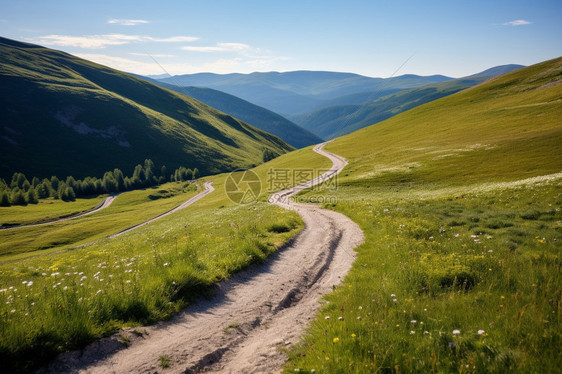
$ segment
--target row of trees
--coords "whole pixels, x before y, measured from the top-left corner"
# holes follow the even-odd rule
[[[192,169],[180,167],[169,175],[165,165],[158,169],[152,160],[148,159],[142,164],[135,166],[132,176],[125,176],[121,170],[117,168],[104,174],[102,178],[88,177],[78,180],[71,176],[61,180],[55,176],[41,180],[34,176],[30,182],[23,173],[14,173],[9,185],[5,180],[0,179],[0,206],[36,204],[39,199],[51,198],[60,199],[64,201],[73,201],[78,196],[85,196],[133,190],[152,186],[170,181],[185,181],[199,178],[199,172],[197,168]]]

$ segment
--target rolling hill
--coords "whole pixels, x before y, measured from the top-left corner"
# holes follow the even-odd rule
[[[262,130],[277,136],[296,148],[301,148],[322,142],[322,139],[278,114],[232,95],[216,90],[208,88],[196,87],[186,87],[169,84],[155,80],[150,80],[161,86],[192,97],[208,105],[243,121]]]
[[[306,129],[325,139],[331,139],[354,131],[381,121],[417,106],[457,92],[473,86],[493,77],[523,67],[519,65],[505,65],[492,68],[477,74],[465,77],[404,90],[378,98],[364,94],[360,94],[347,98],[347,102],[351,102],[354,98],[361,99],[375,99],[363,104],[355,105],[346,104],[346,98],[341,98],[341,103],[320,109],[313,112],[290,117]]]
[[[438,75],[424,77],[415,75],[405,75],[386,79],[380,78],[374,78],[348,73],[317,71],[294,71],[281,73],[277,72],[242,74],[228,74],[222,75],[209,73],[189,74],[160,79],[160,81],[171,84],[212,88],[228,93],[268,109],[285,116],[311,111],[338,102],[340,97],[345,97],[346,102],[356,102],[377,94],[386,94],[427,84],[445,81],[452,79],[444,76]]]
[[[331,201],[326,206],[350,217],[365,233],[365,243],[357,249],[357,257],[343,284],[330,294],[302,340],[290,351],[290,361],[284,372],[320,372],[447,372],[502,373],[559,372],[561,367],[560,344],[560,253],[562,204],[562,57],[498,76],[479,85],[417,107],[374,125],[335,139],[324,148],[348,159],[349,163],[339,176],[337,188],[326,188],[321,197],[318,190],[306,192],[299,200]]]
[[[557,58],[493,78],[479,85],[401,113],[374,126],[370,126],[337,139],[326,148],[358,162],[350,164],[357,182],[377,184],[391,180],[408,182],[453,184],[514,179],[554,173],[562,171],[562,77],[562,58]]]
[[[269,134],[193,99],[116,70],[84,60],[62,52],[35,45],[0,38],[0,142],[2,149],[0,161],[0,177],[9,177],[15,171],[38,177],[72,175],[79,178],[89,175],[102,175],[105,171],[120,168],[128,174],[136,164],[149,157],[158,165],[175,168],[181,165],[199,169],[202,174],[216,173],[261,163],[266,149],[280,155],[293,148],[274,135]]]

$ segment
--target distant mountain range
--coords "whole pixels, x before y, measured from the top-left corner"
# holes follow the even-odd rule
[[[32,176],[45,177],[52,175],[63,177],[70,175],[80,178],[88,175],[101,176],[105,171],[120,168],[128,175],[135,166],[150,157],[158,166],[164,164],[170,169],[180,166],[196,167],[204,174],[217,173],[262,163],[264,153],[281,154],[294,149],[281,139],[210,107],[194,99],[163,88],[128,74],[58,51],[0,37],[0,177],[6,178],[16,171]]]
[[[188,94],[216,108],[281,137],[289,143],[297,147],[311,144],[318,141],[308,137],[302,138],[301,131],[295,128],[295,124],[322,139],[329,139],[349,133],[425,103],[457,92],[478,84],[490,78],[522,67],[522,65],[505,65],[495,67],[467,77],[455,79],[440,75],[427,76],[407,75],[385,79],[367,77],[355,74],[317,71],[298,71],[282,73],[275,72],[244,74],[228,74],[224,75],[205,73],[182,75],[158,79],[157,81],[169,88]],[[262,108],[252,108],[249,102],[283,114],[288,120],[295,123],[278,122],[270,118],[271,112],[266,115]],[[290,129],[290,134],[284,133],[285,128]],[[245,99],[241,100],[230,95],[234,95]],[[202,89],[211,87],[213,91]],[[299,144],[295,139],[303,139]],[[176,88],[185,85],[190,87]],[[221,94],[218,90],[226,92]],[[256,120],[261,117],[262,121]]]
[[[279,137],[292,146],[299,148],[322,142],[321,138],[306,130],[280,115],[269,110],[232,95],[214,89],[198,87],[186,87],[173,85],[156,80],[144,77],[161,86],[192,97],[212,107],[230,115],[256,127]]]
[[[405,75],[386,79],[367,77],[355,74],[319,71],[294,71],[284,73],[274,72],[243,74],[229,74],[223,75],[208,73],[189,74],[159,79],[162,82],[182,86],[191,86],[211,88],[230,94],[285,116],[308,112],[327,106],[343,103],[350,104],[355,104],[401,90],[444,81],[452,79],[441,75],[436,75],[424,77],[415,75]]]
[[[488,79],[524,67],[521,65],[503,65],[486,70],[480,73],[469,76],[400,91],[359,105],[347,105],[342,104],[327,107],[308,113],[289,117],[304,128],[327,140],[349,133],[384,120],[397,114],[442,97],[450,95],[483,82]]]
[[[341,186],[352,185],[373,188],[382,186],[386,189],[436,190],[438,185],[450,187],[463,184],[470,185],[472,191],[481,191],[472,187],[481,183],[515,180],[558,173],[562,170],[562,106],[562,57],[519,69],[513,65],[494,68],[471,77],[477,79],[509,71],[473,87],[419,106],[376,124],[338,138],[326,148],[349,159],[353,177],[342,176],[339,182]],[[529,193],[529,200],[521,205],[530,204],[538,196],[535,188],[541,183],[520,186]],[[492,199],[500,202],[502,210],[506,201],[500,192],[495,192]],[[559,194],[560,186],[553,182],[549,191]],[[500,191],[501,187],[495,183],[489,187]],[[359,196],[353,189],[354,196]]]

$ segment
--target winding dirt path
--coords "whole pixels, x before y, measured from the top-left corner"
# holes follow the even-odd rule
[[[64,217],[60,218],[56,218],[48,220],[35,223],[19,225],[0,226],[0,230],[8,230],[21,228],[28,227],[33,227],[46,225],[56,223],[62,222],[70,220],[97,212],[110,206],[119,194],[115,194],[107,197],[95,207],[91,209]]]
[[[117,233],[107,236],[109,238],[114,238],[124,234],[133,230],[151,223],[183,209],[199,200],[210,193],[214,191],[214,187],[212,187],[212,181],[204,182],[204,190],[200,192],[186,201],[180,205],[147,221],[141,223],[130,227],[123,230]]]
[[[265,263],[237,274],[218,285],[217,293],[211,300],[202,300],[188,307],[169,321],[136,330],[147,331],[142,337],[131,329],[93,343],[82,351],[63,354],[41,372],[104,373],[184,373],[210,372],[231,373],[270,373],[279,371],[288,358],[279,347],[287,347],[297,341],[320,306],[319,299],[341,281],[351,266],[355,257],[353,249],[364,240],[363,233],[357,225],[344,215],[312,205],[295,204],[289,201],[290,196],[340,172],[347,162],[342,158],[322,150],[322,144],[315,147],[315,151],[331,159],[334,165],[329,172],[318,178],[270,197],[270,202],[298,212],[305,222],[305,228],[288,244],[267,259]],[[169,367],[164,369],[160,367],[160,356],[169,358]],[[131,341],[127,348],[121,342],[124,336]]]

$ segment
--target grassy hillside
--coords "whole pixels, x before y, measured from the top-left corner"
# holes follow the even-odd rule
[[[367,77],[355,74],[319,71],[296,71],[281,73],[277,72],[242,74],[231,74],[221,75],[208,73],[192,74],[177,76],[160,80],[164,82],[186,86],[195,86],[213,88],[233,95],[283,115],[294,115],[298,113],[308,112],[332,104],[342,96],[347,104],[350,95],[361,94],[368,92],[387,92],[421,86],[427,84],[449,80],[450,78],[438,75],[425,77],[414,75],[405,75],[386,79]]]
[[[310,147],[285,154],[254,169],[263,183],[259,201],[245,205],[233,204],[226,195],[224,186],[227,174],[204,177],[201,182],[212,180],[215,191],[188,208],[115,239],[108,239],[104,236],[168,210],[194,194],[193,188],[186,191],[183,183],[171,183],[154,188],[123,193],[105,210],[72,221],[66,225],[59,224],[43,226],[36,233],[24,230],[0,231],[0,321],[0,372],[27,372],[52,358],[60,351],[82,347],[94,339],[110,334],[121,326],[137,326],[166,318],[196,298],[211,292],[215,283],[254,263],[259,263],[302,229],[302,223],[297,214],[266,203],[267,195],[281,187],[267,184],[269,170],[276,169],[330,168],[331,163],[324,157],[312,152]],[[12,210],[2,216],[5,221],[27,221],[34,218],[38,212]],[[153,200],[150,195],[162,195],[161,191],[173,196]],[[76,248],[76,244],[87,242],[99,238],[96,243]]]
[[[127,74],[54,50],[1,38],[0,43],[0,142],[3,150],[0,157],[0,176],[7,178],[15,171],[23,172],[29,176],[72,175],[79,178],[88,175],[100,176],[103,172],[118,167],[128,174],[135,165],[150,157],[158,165],[165,164],[170,171],[181,165],[198,168],[202,173],[207,174],[260,164],[264,150],[268,149],[280,155],[292,148],[281,140],[193,99],[165,89]]]
[[[562,85],[558,84],[562,77],[562,59],[557,59],[505,74],[480,85],[400,114],[386,121],[340,138],[326,146],[355,161],[350,167],[356,181],[377,184],[385,183],[397,178],[396,182],[457,185],[464,183],[516,179],[548,174],[562,171],[562,128],[560,120],[562,116]]]
[[[323,108],[311,113],[303,114],[292,118],[303,127],[325,139],[330,139],[347,134],[362,128],[379,122],[412,108],[476,85],[492,77],[523,67],[519,65],[506,65],[496,67],[468,77],[430,84],[397,92],[370,100],[368,96],[353,95],[357,97],[366,99],[359,105],[345,105],[339,104]],[[342,103],[352,101],[353,97],[341,98]]]
[[[301,148],[322,142],[322,139],[278,114],[232,95],[216,90],[208,88],[194,87],[182,87],[157,81],[153,82],[167,88],[181,93],[194,98],[210,106],[245,122],[257,128],[277,136],[296,148]]]
[[[560,251],[562,212],[562,57],[500,76],[480,85],[421,106],[379,123],[334,140],[326,148],[348,158],[350,163],[340,176],[338,190],[330,192],[338,203],[328,206],[347,215],[360,225],[367,241],[357,249],[357,258],[343,285],[326,298],[326,303],[301,343],[291,351],[291,360],[285,372],[356,372],[438,372],[481,373],[534,372],[557,373],[562,364],[559,348],[561,343]]]

